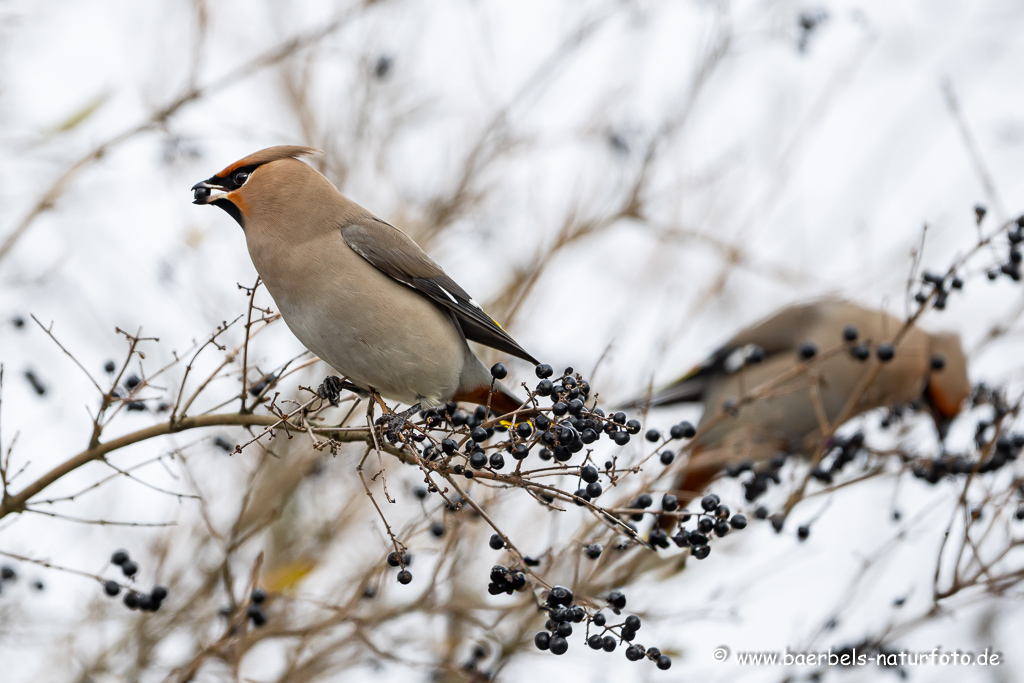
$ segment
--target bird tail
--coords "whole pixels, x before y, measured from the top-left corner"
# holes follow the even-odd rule
[[[708,369],[703,366],[699,366],[675,382],[657,391],[650,391],[643,395],[637,396],[619,405],[619,409],[626,409],[637,408],[644,409],[673,404],[700,402],[703,398],[710,375]]]

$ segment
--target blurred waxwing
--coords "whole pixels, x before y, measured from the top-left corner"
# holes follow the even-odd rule
[[[489,400],[492,375],[469,347],[468,339],[532,362],[538,363],[406,234],[343,196],[326,177],[298,158],[321,153],[312,147],[278,146],[259,151],[232,164],[194,187],[194,203],[218,205],[243,227],[251,260],[293,334],[309,349],[361,390],[425,409],[453,400],[487,404],[502,414],[519,408],[523,402],[498,381]]]
[[[964,352],[956,334],[929,333],[913,325],[897,340],[905,322],[883,312],[834,298],[788,307],[740,332],[684,377],[649,397],[633,403],[657,406],[689,402],[702,402],[704,409],[690,454],[676,485],[682,503],[697,497],[721,470],[735,463],[765,461],[780,452],[811,455],[820,444],[822,432],[874,408],[919,402],[929,410],[942,437],[971,390]]]

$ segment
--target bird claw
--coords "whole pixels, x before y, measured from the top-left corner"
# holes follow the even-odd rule
[[[334,406],[338,405],[341,391],[347,388],[346,382],[335,376],[327,376],[319,386],[317,390],[317,394],[319,398],[329,401]]]
[[[401,433],[409,422],[409,417],[415,413],[420,409],[420,405],[416,404],[405,411],[398,413],[393,412],[383,415],[379,419],[382,426],[385,426],[384,432],[387,439],[390,443],[397,443],[401,438]]]

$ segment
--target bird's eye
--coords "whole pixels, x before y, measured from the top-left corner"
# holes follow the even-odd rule
[[[242,186],[247,180],[249,176],[249,172],[244,171],[240,171],[235,173],[232,179],[236,186]]]

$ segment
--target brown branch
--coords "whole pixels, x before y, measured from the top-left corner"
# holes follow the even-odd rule
[[[90,462],[104,458],[106,454],[149,439],[192,429],[217,426],[265,426],[276,425],[291,431],[305,431],[305,427],[299,427],[283,421],[278,416],[231,413],[194,416],[169,421],[136,431],[80,452],[52,469],[24,488],[17,494],[5,495],[0,505],[0,519],[11,513],[24,511],[31,498],[71,472]],[[366,442],[369,434],[368,430],[360,432],[349,432],[332,435],[335,440],[345,442]]]

